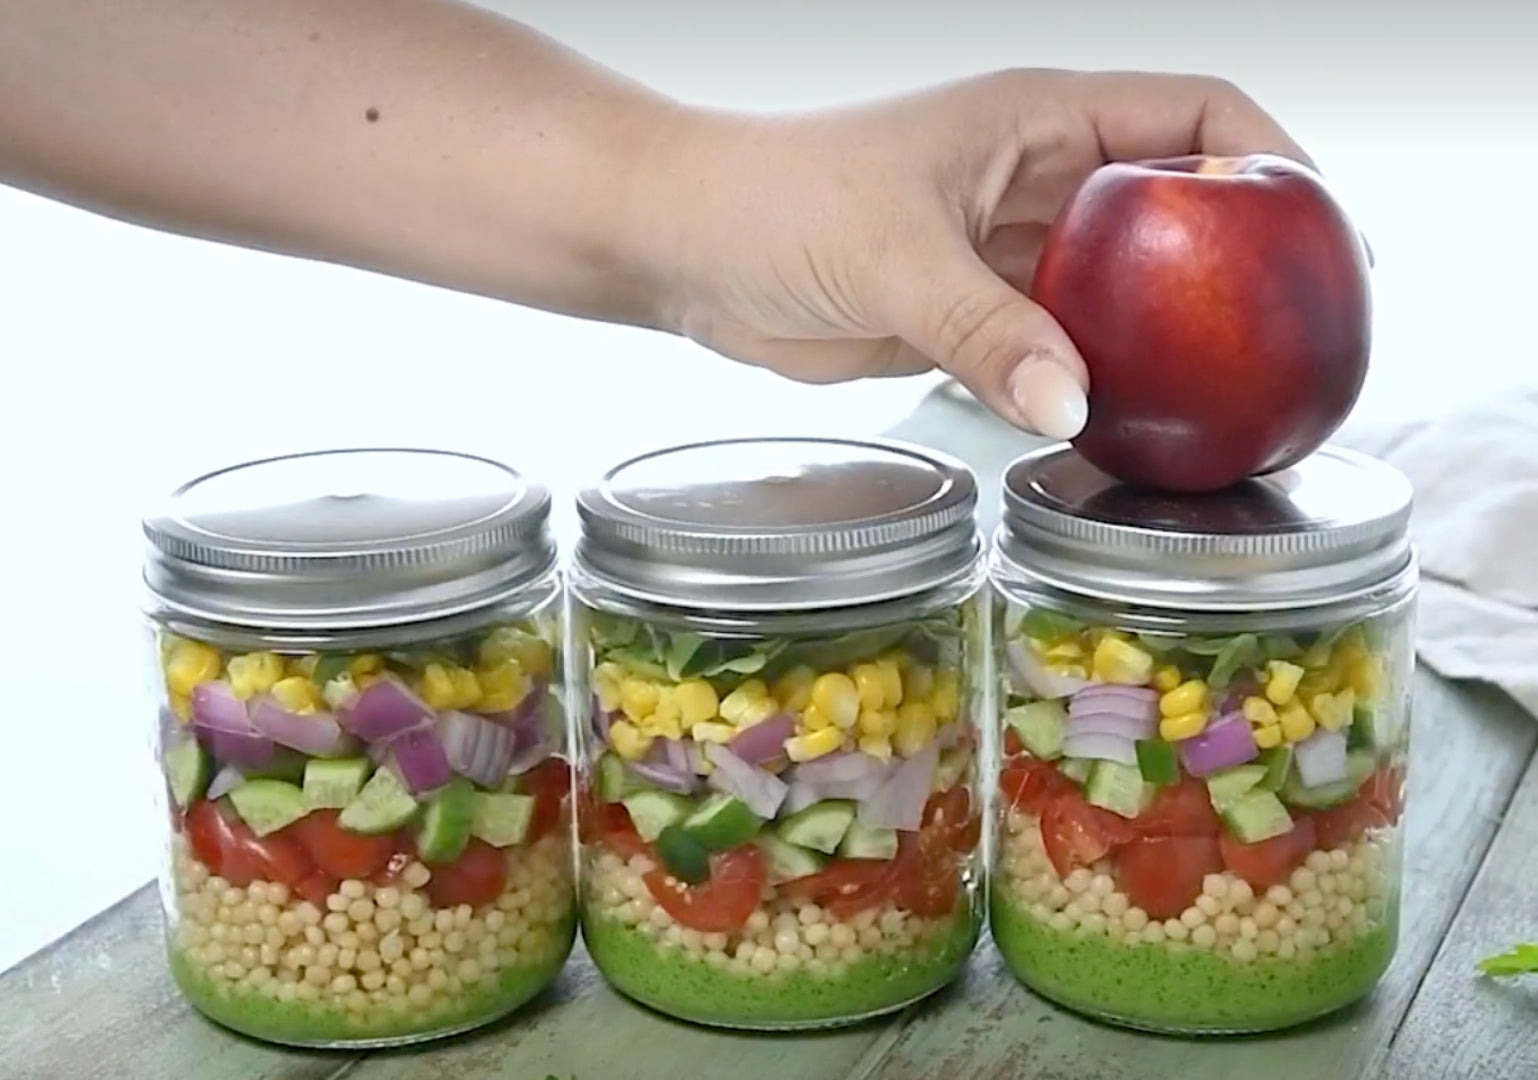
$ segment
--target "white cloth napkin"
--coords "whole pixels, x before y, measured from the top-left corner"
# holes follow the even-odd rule
[[[1487,682],[1501,687],[1531,713],[1538,717],[1538,387],[1454,415],[1392,428],[1344,428],[1338,441],[1390,462],[1406,474],[1416,488],[1412,530],[1420,554],[1422,579],[1417,624],[1417,652],[1426,665],[1446,678]]]
[[[1538,390],[1537,386],[1469,411],[1437,420],[1387,427],[1346,425],[1336,441],[1391,462],[1408,476],[1417,491],[1412,527],[1420,554],[1422,578],[1417,624],[1417,651],[1424,664],[1445,678],[1486,682],[1500,687],[1538,718]],[[1042,443],[1004,424],[953,383],[937,388],[890,435],[952,453],[976,469],[982,494],[979,507],[984,526],[991,531],[998,518],[1001,473],[1013,458]]]

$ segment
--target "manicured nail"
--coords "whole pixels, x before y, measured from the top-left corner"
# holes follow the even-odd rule
[[[1010,379],[1010,393],[1018,411],[1033,430],[1050,439],[1068,440],[1079,434],[1087,421],[1088,409],[1085,393],[1070,374],[1058,363],[1048,360],[1027,360],[1017,367]]]

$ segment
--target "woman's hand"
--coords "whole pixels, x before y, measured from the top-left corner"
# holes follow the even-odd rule
[[[669,192],[651,220],[668,223],[678,250],[656,253],[673,272],[665,321],[680,333],[733,358],[809,382],[911,374],[938,367],[953,375],[1006,420],[1057,439],[1074,436],[1085,422],[1087,373],[1073,344],[1051,316],[1016,290],[1028,283],[1048,225],[1079,182],[1104,162],[1197,153],[1228,155],[1263,151],[1309,160],[1275,120],[1230,83],[1204,77],[1025,70],[998,73],[858,107],[769,118],[700,113],[684,124]]]

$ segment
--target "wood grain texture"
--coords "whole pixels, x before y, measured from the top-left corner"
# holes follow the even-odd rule
[[[1391,1052],[1373,1080],[1448,1080],[1538,1077],[1538,976],[1498,980],[1478,974],[1477,961],[1523,942],[1538,942],[1538,888],[1533,855],[1538,849],[1538,761],[1535,757],[1506,811],[1499,833],[1399,1031]]]
[[[1274,1036],[1204,1041],[1150,1037],[1090,1023],[1034,997],[1017,984],[989,944],[975,957],[961,1007],[929,1008],[914,1017],[886,1054],[849,1079],[932,1080],[961,1076],[983,1080],[1185,1080],[1242,1076],[1247,1080],[1350,1080],[1374,1076],[1491,842],[1501,814],[1538,741],[1538,725],[1505,696],[1492,691],[1453,687],[1424,672],[1417,676],[1416,730],[1407,800],[1407,882],[1399,951],[1390,970],[1371,999],[1328,1020]]]

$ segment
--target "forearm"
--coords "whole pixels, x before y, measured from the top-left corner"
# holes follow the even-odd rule
[[[684,110],[516,23],[452,0],[9,0],[0,6],[0,181],[116,217],[171,231],[338,263],[582,316],[654,326],[667,326],[667,240],[653,232],[667,218],[657,205],[669,169],[669,144],[686,123]]]

